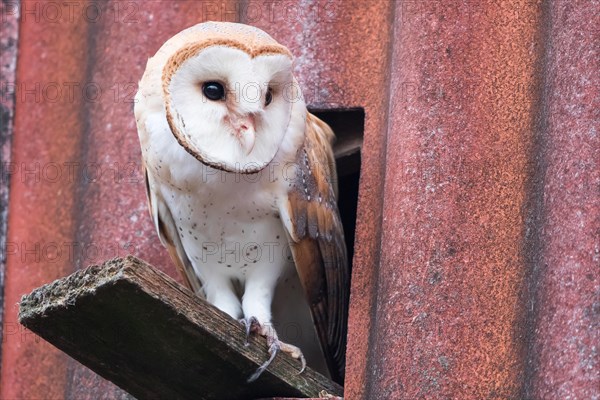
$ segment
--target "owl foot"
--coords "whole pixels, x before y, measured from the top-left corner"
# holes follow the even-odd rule
[[[270,357],[248,378],[247,382],[250,383],[256,380],[268,367],[272,362],[279,351],[282,351],[290,355],[301,362],[302,367],[299,374],[305,370],[306,366],[306,361],[301,350],[296,346],[286,343],[280,341],[276,332],[271,324],[260,324],[255,317],[251,317],[240,321],[246,328],[247,340],[251,332],[257,333],[267,339],[268,350]]]

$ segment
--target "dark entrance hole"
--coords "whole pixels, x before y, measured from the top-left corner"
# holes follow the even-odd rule
[[[348,252],[348,259],[351,265],[353,258],[358,196],[361,161],[361,153],[364,131],[364,110],[360,108],[351,109],[331,109],[327,110],[319,109],[309,111],[327,123],[333,130],[337,138],[333,147],[337,165],[339,195],[338,200],[338,205],[344,229],[345,239]]]

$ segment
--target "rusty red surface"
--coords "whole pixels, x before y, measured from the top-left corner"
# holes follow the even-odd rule
[[[16,315],[18,301],[23,294],[43,284],[73,272],[73,263],[69,253],[75,240],[79,183],[60,172],[64,167],[63,162],[81,161],[81,135],[85,122],[79,110],[80,97],[70,101],[54,101],[58,86],[65,82],[82,82],[85,74],[86,54],[80,50],[86,46],[87,25],[82,23],[56,24],[38,22],[31,16],[25,18],[22,13],[17,70],[16,107],[12,159],[14,170],[12,175],[9,206],[4,315],[4,333],[0,398],[10,399],[62,398],[67,380],[65,355],[18,325]]]
[[[10,180],[9,173],[11,158],[10,149],[11,149],[14,113],[14,88],[16,69],[18,34],[18,25],[19,11],[18,7],[13,7],[8,3],[0,3],[0,14],[4,16],[0,30],[0,243],[6,243],[9,187]],[[0,251],[0,326],[4,327],[3,320],[2,306],[4,298],[4,286],[6,251]],[[4,328],[0,332],[0,340],[3,336]],[[0,347],[0,360],[2,355]]]
[[[29,2],[21,23],[13,162],[26,168],[12,175],[9,220],[1,398],[125,398],[125,393],[28,333],[17,329],[15,305],[23,293],[81,267],[116,255],[135,254],[177,276],[148,219],[140,169],[140,155],[131,102],[146,61],[166,39],[186,27],[205,20],[241,21],[264,28],[296,55],[296,72],[310,106],[317,108],[365,108],[365,128],[350,311],[345,399],[496,398],[600,398],[597,345],[599,328],[598,171],[598,58],[592,42],[598,25],[587,16],[598,15],[598,3],[557,1],[543,7],[540,2],[368,1],[265,2],[252,0],[216,2],[175,1],[78,3],[71,12],[63,6],[58,22],[45,2]],[[62,87],[62,95],[54,99],[55,83]],[[55,179],[56,165],[63,167],[61,179]]]
[[[528,1],[505,7],[497,2],[470,3],[438,2],[420,2],[415,10],[398,1],[395,16],[395,41],[391,81],[392,92],[387,148],[381,256],[378,281],[375,332],[371,349],[370,399],[400,398],[413,399],[446,398],[520,398],[524,370],[523,347],[521,339],[523,306],[520,297],[526,271],[523,250],[525,222],[523,211],[527,198],[528,164],[532,139],[537,87],[535,68],[540,55],[536,48],[540,8]]]
[[[598,43],[600,4],[583,1],[568,2],[552,2],[548,8],[547,53],[544,71],[546,91],[542,116],[545,136],[541,148],[538,236],[538,260],[534,274],[536,292],[528,393],[533,398],[566,398],[587,399],[600,398],[600,222],[600,137],[599,133],[600,121],[600,63]]]

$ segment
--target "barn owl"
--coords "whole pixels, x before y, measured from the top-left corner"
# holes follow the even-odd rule
[[[247,336],[254,332],[266,337],[270,356],[249,380],[257,378],[279,351],[285,351],[301,361],[303,371],[306,359],[310,366],[341,382],[344,372],[349,276],[343,230],[336,203],[336,173],[331,145],[334,135],[329,126],[308,112],[293,71],[291,52],[260,29],[242,24],[209,22],[188,28],[168,40],[148,62],[136,96],[135,113],[141,147],[150,213],[160,238],[189,288],[215,306],[245,324]]]

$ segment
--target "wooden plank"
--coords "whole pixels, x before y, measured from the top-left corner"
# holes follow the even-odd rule
[[[139,259],[131,257],[111,260],[99,266],[93,266],[39,288],[21,299],[19,319],[22,324],[100,375],[110,380],[136,397],[146,399],[247,399],[273,397],[318,397],[321,391],[341,396],[343,390],[340,386],[309,368],[299,375],[300,363],[281,352],[259,379],[251,384],[246,383],[247,378],[268,358],[266,342],[263,337],[251,335],[249,346],[245,346],[245,333],[240,323],[193,294],[169,277]]]

